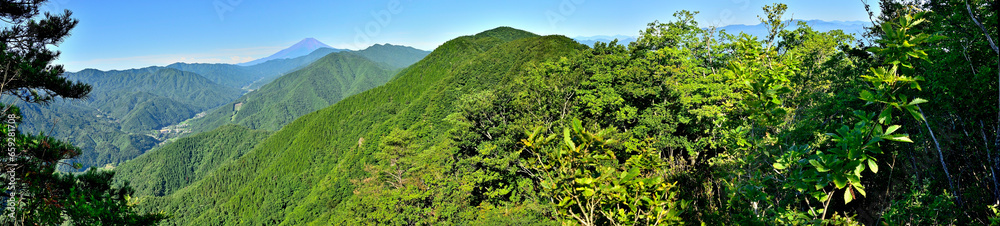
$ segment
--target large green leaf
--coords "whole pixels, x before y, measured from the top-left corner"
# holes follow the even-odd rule
[[[564,136],[564,141],[567,146],[568,147],[572,150],[576,150],[577,149],[575,144],[572,140],[572,137],[569,128],[564,128],[563,134]]]
[[[916,105],[924,103],[927,103],[928,101],[924,99],[920,98],[915,98],[907,105]]]
[[[907,134],[899,134],[895,135],[886,135],[881,137],[884,139],[898,142],[902,142],[913,143],[913,141],[909,138]]]
[[[781,163],[775,163],[774,162],[773,167],[776,169],[780,170],[788,168],[785,166],[787,165],[785,165]]]
[[[891,134],[897,130],[902,126],[898,125],[891,125],[885,130],[884,135],[888,135]]]
[[[863,190],[864,186],[860,184],[854,184],[854,189],[858,191],[861,195],[865,197],[867,196],[865,191],[864,188]]]
[[[847,184],[847,178],[842,175],[834,175],[834,179],[833,181],[837,188],[839,189],[844,188]]]
[[[825,172],[830,171],[829,169],[824,166],[819,162],[815,160],[809,160],[809,163],[815,167],[819,172]]]
[[[867,162],[868,166],[874,174],[878,172],[878,166],[874,159],[868,159]]]

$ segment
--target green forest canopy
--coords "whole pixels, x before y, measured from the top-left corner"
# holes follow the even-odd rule
[[[867,36],[869,43],[841,31],[817,32],[804,25],[786,31],[785,4],[765,6],[762,21],[771,29],[766,38],[701,29],[692,12],[679,11],[671,22],[650,24],[633,43],[598,43],[592,49],[561,36],[539,36],[513,28],[503,27],[448,41],[422,60],[400,72],[386,84],[346,98],[329,107],[301,116],[238,157],[221,164],[211,173],[167,195],[141,197],[138,206],[145,211],[172,213],[166,224],[434,224],[484,225],[503,224],[698,224],[917,224],[999,224],[997,181],[998,81],[995,2],[932,1],[917,6],[882,0],[881,12]]]

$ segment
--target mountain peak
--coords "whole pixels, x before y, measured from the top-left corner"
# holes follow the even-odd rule
[[[313,38],[305,38],[300,41],[292,46],[291,48],[299,47],[303,47],[312,48],[312,51],[313,50],[321,48],[333,48]]]
[[[510,27],[505,26],[501,26],[496,28],[481,32],[475,35],[475,37],[493,37],[498,38],[504,41],[512,41],[517,39],[531,37],[535,37],[539,36],[539,35],[526,31]]]
[[[287,59],[307,55],[318,49],[323,48],[329,48],[334,49],[334,48],[319,41],[313,38],[305,38],[290,47],[282,50],[270,56],[263,58],[244,63],[239,64],[237,65],[244,66],[250,66],[262,63],[267,61],[279,59]]]

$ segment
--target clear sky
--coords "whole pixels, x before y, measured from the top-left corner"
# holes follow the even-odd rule
[[[651,21],[671,21],[673,12],[680,10],[701,11],[696,18],[702,26],[760,23],[756,16],[762,13],[761,7],[777,1],[770,0],[662,0],[654,1],[536,0],[474,1],[440,0],[305,0],[283,1],[245,0],[165,0],[161,1],[51,0],[42,10],[57,11],[69,9],[80,22],[66,41],[57,48],[64,53],[58,61],[70,71],[92,68],[104,70],[162,66],[175,62],[240,63],[267,56],[310,36],[336,48],[361,49],[376,43],[388,43],[430,50],[455,37],[469,35],[500,26],[509,26],[543,35],[558,34],[569,36],[622,35],[634,36]],[[796,19],[812,20],[869,21],[861,0],[785,0],[791,16]]]

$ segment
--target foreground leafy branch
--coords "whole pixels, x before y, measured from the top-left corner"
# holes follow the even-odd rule
[[[648,225],[668,223],[681,223],[680,215],[690,202],[678,199],[675,184],[666,181],[665,174],[666,163],[653,149],[649,148],[650,140],[625,142],[623,150],[617,140],[606,138],[615,130],[605,129],[595,133],[585,130],[580,120],[574,119],[572,128],[564,128],[560,140],[555,142],[557,135],[544,136],[540,134],[541,127],[527,134],[529,138],[521,140],[524,147],[523,152],[528,152],[532,159],[526,159],[521,163],[531,170],[542,190],[541,195],[551,197],[559,214],[575,220],[584,225]]]

